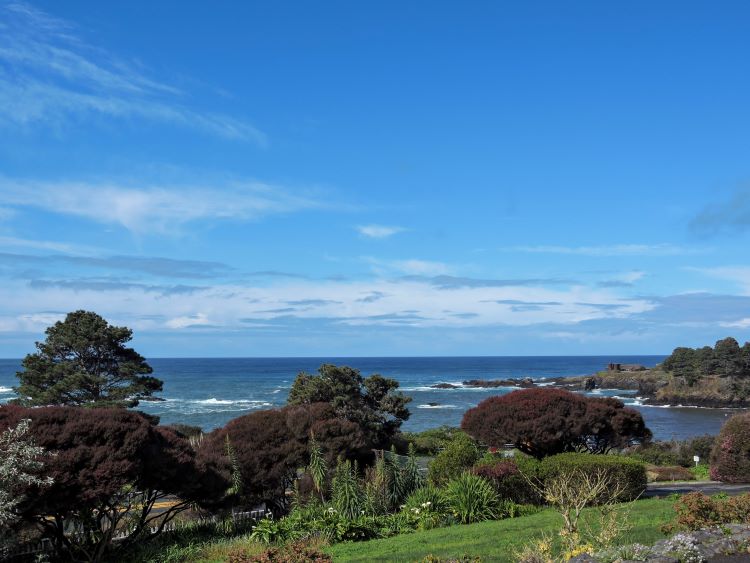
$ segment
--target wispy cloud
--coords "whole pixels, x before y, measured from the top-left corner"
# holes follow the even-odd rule
[[[504,252],[518,253],[555,254],[602,257],[609,256],[664,256],[697,254],[707,252],[709,249],[689,246],[683,246],[666,243],[656,244],[626,244],[591,246],[570,246],[548,245],[506,247],[500,249]]]
[[[557,285],[572,285],[578,283],[574,280],[558,278],[519,278],[497,279],[486,279],[444,275],[438,275],[430,277],[415,275],[403,277],[403,279],[409,281],[416,281],[428,283],[440,289],[477,288],[529,287],[534,286]]]
[[[95,257],[60,255],[39,256],[26,254],[6,253],[0,253],[0,264],[7,266],[13,265],[37,268],[71,267],[80,272],[83,268],[90,268],[101,271],[124,271],[166,278],[207,279],[225,276],[233,272],[232,268],[222,263],[207,261],[175,259],[160,257],[123,256]]]
[[[750,188],[744,188],[738,190],[726,201],[709,204],[702,210],[694,216],[689,225],[692,231],[701,235],[712,235],[724,232],[735,232],[750,229]]]
[[[421,276],[442,275],[450,273],[453,268],[449,265],[443,262],[419,259],[388,260],[367,256],[369,257],[361,257],[363,261],[369,264],[374,272],[379,275],[417,275]]]
[[[702,268],[694,267],[686,268],[686,270],[700,273],[713,278],[731,282],[742,287],[746,293],[750,294],[750,266],[724,266],[722,267],[714,267]]]
[[[382,239],[390,237],[405,230],[403,227],[369,224],[371,225],[361,225],[356,227],[357,231],[363,236],[374,239]]]
[[[95,222],[119,225],[135,233],[177,233],[182,225],[199,220],[254,220],[267,215],[292,212],[305,209],[326,207],[324,203],[306,197],[295,195],[285,188],[253,181],[237,182],[209,187],[182,185],[160,185],[148,187],[133,187],[116,183],[52,182],[16,180],[0,176],[0,197],[7,205],[37,208],[53,213],[82,217]]]
[[[246,121],[229,116],[192,108],[187,94],[173,86],[149,77],[145,71],[87,43],[72,23],[54,17],[28,4],[18,2],[0,3],[0,121],[24,125],[40,122],[44,124],[63,124],[73,117],[89,114],[95,114],[118,118],[135,117],[164,122],[201,130],[230,139],[250,140],[260,145],[267,145],[267,135]]]

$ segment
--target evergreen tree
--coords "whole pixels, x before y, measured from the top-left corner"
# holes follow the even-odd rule
[[[24,371],[16,373],[21,383],[15,390],[20,397],[15,402],[25,406],[62,405],[108,407],[135,407],[139,401],[151,398],[152,394],[162,390],[162,381],[148,375],[153,371],[144,358],[133,349],[125,346],[132,338],[132,330],[126,327],[113,326],[96,313],[80,310],[68,314],[64,321],[59,321],[47,329],[45,342],[36,342],[37,352],[26,356],[22,364]]]

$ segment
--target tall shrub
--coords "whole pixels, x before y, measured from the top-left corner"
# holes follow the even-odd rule
[[[458,433],[434,459],[429,465],[428,474],[430,482],[436,485],[441,485],[458,476],[473,466],[480,459],[480,452],[474,440],[468,435],[464,433]]]
[[[736,415],[729,419],[722,428],[715,442],[712,452],[710,474],[712,479],[729,483],[743,483],[750,482],[750,413]]]
[[[569,451],[587,451],[591,453],[606,453],[615,448],[622,448],[651,439],[651,432],[647,429],[639,412],[630,408],[626,408],[622,402],[611,398],[590,398],[566,390],[550,388],[536,388],[516,391],[502,396],[490,397],[465,413],[460,427],[474,438],[491,446],[501,446],[509,443],[519,450],[538,458]]]
[[[161,531],[167,523],[193,503],[208,506],[222,499],[229,485],[211,462],[200,457],[185,439],[169,428],[154,426],[149,419],[136,412],[119,409],[60,407],[28,408],[5,406],[0,408],[0,429],[11,427],[23,419],[30,419],[29,433],[36,444],[51,453],[40,477],[53,479],[51,485],[41,488],[33,484],[19,492],[24,496],[17,509],[24,520],[36,523],[53,543],[58,556],[87,561],[101,561],[114,548],[113,539],[115,532],[128,531],[128,536],[116,546],[123,547],[154,537],[149,528],[154,527]],[[159,511],[153,511],[155,504],[167,498],[180,499]],[[80,533],[69,534],[70,523],[77,526]]]

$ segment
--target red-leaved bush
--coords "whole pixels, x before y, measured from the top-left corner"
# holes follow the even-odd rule
[[[35,444],[44,448],[50,455],[45,457],[42,477],[52,477],[53,483],[44,488],[28,487],[18,508],[19,515],[27,521],[36,523],[52,541],[59,555],[79,560],[99,561],[112,547],[112,536],[128,521],[128,537],[117,545],[123,547],[152,535],[147,528],[163,526],[192,503],[208,506],[221,501],[228,484],[213,463],[197,454],[185,439],[171,429],[156,426],[153,420],[133,411],[117,408],[50,407],[29,408],[8,405],[0,407],[0,430],[16,425],[21,419],[31,419],[30,434]],[[173,497],[172,505],[154,514],[153,505],[168,496]],[[78,527],[79,534],[65,533],[71,524]]]
[[[208,434],[200,445],[200,452],[208,459],[223,467],[225,478],[230,479],[231,471],[239,469],[242,485],[238,501],[251,506],[263,502],[277,513],[287,510],[287,491],[297,477],[297,469],[307,464],[309,457],[308,441],[313,434],[324,452],[330,466],[334,465],[337,457],[354,458],[369,452],[363,433],[356,423],[337,417],[332,407],[324,403],[314,403],[253,412],[230,421],[227,425]],[[234,453],[237,468],[233,470],[227,451],[227,437]]]
[[[621,448],[649,440],[651,435],[638,411],[625,407],[621,401],[610,398],[592,398],[561,389],[537,388],[515,391],[506,395],[490,397],[465,413],[461,425],[464,430],[477,440],[491,446],[510,444],[521,451],[538,458],[559,453],[575,451],[587,451],[591,453],[606,453],[614,448]]]
[[[729,419],[724,425],[715,441],[710,460],[710,476],[714,480],[730,483],[745,483],[750,482],[750,413],[736,415]]]

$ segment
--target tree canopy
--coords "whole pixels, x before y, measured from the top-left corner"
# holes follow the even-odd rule
[[[319,368],[317,375],[302,372],[296,378],[289,393],[288,404],[295,405],[318,403],[322,402],[331,405],[337,417],[357,424],[365,435],[371,448],[387,448],[403,422],[408,419],[410,414],[407,405],[412,399],[397,391],[399,383],[395,380],[376,374],[364,378],[358,370],[350,367],[325,364]]]
[[[543,389],[538,388],[515,391],[506,395],[490,397],[465,413],[461,426],[472,437],[491,446],[513,445],[521,451],[538,458],[570,451],[587,451],[593,453],[605,453],[609,450],[647,441],[651,438],[651,432],[647,429],[639,412],[624,406],[623,402],[610,398],[592,398],[561,389]]]
[[[703,377],[716,376],[730,378],[750,378],[750,342],[746,342],[741,348],[737,341],[731,337],[717,341],[714,347],[707,346],[695,349],[686,347],[678,347],[673,352],[662,364],[663,369],[670,372],[675,376],[685,378],[688,384],[693,385]]]
[[[142,356],[126,345],[132,338],[132,329],[114,326],[96,313],[80,310],[68,314],[64,321],[59,321],[47,329],[45,342],[36,342],[37,352],[26,356],[22,363],[23,371],[16,373],[21,383],[14,391],[20,396],[16,403],[26,406],[64,405],[106,407],[134,407],[142,400],[151,398],[154,393],[162,390],[162,381],[149,375],[153,370]]]
[[[285,493],[297,477],[297,469],[308,463],[310,454],[309,441],[314,436],[330,466],[337,457],[356,458],[369,451],[365,437],[356,423],[337,417],[332,407],[326,403],[313,403],[253,412],[230,421],[225,427],[215,430],[206,436],[199,447],[201,454],[221,467],[227,479],[233,470],[233,461],[240,474],[241,486],[240,502],[250,506],[263,502],[275,508],[277,512],[286,510],[287,499]],[[227,443],[231,446],[232,454],[228,452]]]
[[[39,473],[39,478],[49,478],[50,483],[43,487],[31,481],[17,491],[21,496],[15,511],[26,521],[36,523],[51,540],[59,555],[64,553],[76,560],[99,561],[112,547],[112,534],[127,521],[131,535],[118,545],[124,547],[140,539],[152,537],[148,527],[161,527],[193,503],[206,507],[222,501],[229,485],[215,465],[192,449],[187,441],[169,428],[156,426],[140,413],[123,409],[59,407],[29,408],[7,405],[0,407],[0,430],[15,427],[21,420],[30,419],[28,434],[35,444],[50,453]],[[157,513],[152,512],[154,505],[169,495],[179,499]],[[74,520],[81,526],[82,534],[65,534],[65,524]]]

